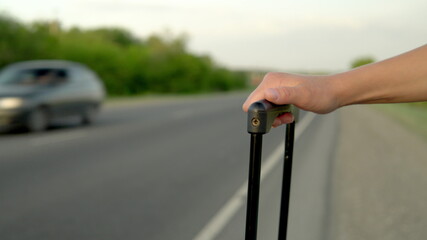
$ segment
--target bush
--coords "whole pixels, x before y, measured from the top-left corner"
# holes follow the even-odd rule
[[[186,47],[187,36],[183,35],[173,36],[169,31],[162,34],[154,34],[144,39],[138,38],[126,29],[116,28],[103,28],[84,30],[74,27],[68,30],[62,29],[59,22],[37,22],[25,24],[5,14],[0,15],[0,68],[12,62],[35,59],[64,59],[83,63],[93,69],[103,79],[109,95],[135,95],[147,93],[188,93],[218,91],[226,91],[244,88],[246,84],[246,78],[244,74],[234,72],[219,66],[208,56],[199,56],[188,51]]]
[[[371,57],[362,57],[355,59],[351,64],[351,68],[355,68],[368,64],[375,62],[375,59]]]

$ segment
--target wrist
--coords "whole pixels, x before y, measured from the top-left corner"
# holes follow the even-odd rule
[[[362,67],[345,72],[335,74],[330,76],[330,84],[334,87],[331,87],[339,108],[340,107],[362,103],[368,103],[377,99],[379,94],[375,91],[374,84],[371,83],[370,79],[369,74],[371,70],[366,66],[362,66]]]
[[[324,81],[326,85],[327,89],[327,93],[330,97],[331,101],[335,104],[335,109],[348,105],[347,101],[346,96],[345,86],[344,86],[342,77],[338,74],[332,74],[334,75],[329,75],[324,77]]]

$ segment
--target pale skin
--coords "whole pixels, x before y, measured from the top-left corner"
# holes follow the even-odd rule
[[[267,73],[260,84],[249,96],[243,105],[243,110],[246,112],[251,103],[262,99],[266,99],[276,104],[293,104],[299,108],[304,110],[322,114],[331,112],[341,107],[354,104],[385,103],[397,103],[427,101],[427,44],[418,48],[386,60],[367,65],[345,72],[329,75],[322,76],[300,75],[285,73]],[[284,114],[275,119],[274,127],[292,122],[294,117],[290,114]]]

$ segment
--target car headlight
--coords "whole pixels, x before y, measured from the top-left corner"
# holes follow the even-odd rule
[[[20,98],[11,97],[9,98],[0,98],[0,109],[12,109],[22,107],[24,104],[24,99]]]

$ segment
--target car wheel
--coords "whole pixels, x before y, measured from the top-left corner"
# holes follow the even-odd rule
[[[86,106],[82,115],[81,123],[84,125],[88,125],[93,123],[96,119],[98,111],[98,109],[96,106],[92,105],[88,105],[87,108]]]
[[[35,108],[30,114],[28,119],[27,128],[30,132],[40,132],[46,130],[46,129],[48,125],[48,116],[46,110],[45,110],[42,108]]]

